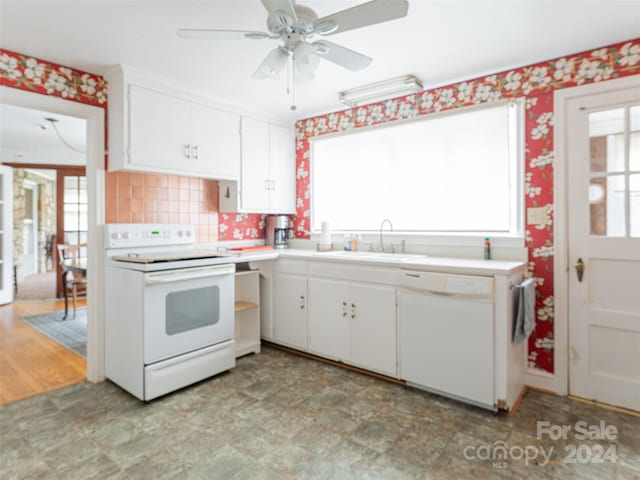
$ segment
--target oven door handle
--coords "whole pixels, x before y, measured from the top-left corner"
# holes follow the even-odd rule
[[[145,285],[165,284],[214,277],[229,275],[233,274],[235,270],[235,264],[227,265],[214,267],[193,269],[189,269],[190,271],[179,270],[179,271],[146,274],[144,282]]]

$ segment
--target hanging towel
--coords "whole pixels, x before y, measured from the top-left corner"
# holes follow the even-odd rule
[[[534,329],[536,324],[535,315],[535,280],[531,278],[525,280],[519,285],[514,286],[518,297],[517,302],[517,311],[515,314],[515,322],[513,336],[513,343],[521,343]]]

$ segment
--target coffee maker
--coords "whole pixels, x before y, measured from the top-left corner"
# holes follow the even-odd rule
[[[267,245],[271,245],[275,248],[288,248],[287,241],[290,228],[290,220],[288,216],[284,215],[274,215],[272,216],[267,216],[266,221],[266,237],[265,241]]]

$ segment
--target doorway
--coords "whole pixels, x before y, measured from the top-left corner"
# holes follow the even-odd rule
[[[13,193],[12,197],[13,233],[14,292],[16,301],[29,301],[55,298],[55,267],[51,253],[51,242],[55,235],[55,224],[56,220],[55,203],[56,174],[55,170],[35,168],[13,168]]]
[[[623,83],[607,82],[598,88],[585,89],[581,95],[570,98],[565,102],[567,197],[567,249],[565,258],[568,320],[568,389],[570,394],[591,400],[640,411],[640,297],[637,292],[640,281],[640,78],[632,79]]]
[[[102,292],[103,262],[101,226],[104,222],[104,168],[105,112],[103,108],[83,104],[52,96],[47,96],[3,86],[0,90],[3,105],[9,105],[50,112],[59,115],[68,115],[86,120],[87,157],[86,179],[87,189],[87,241],[91,246],[87,252],[87,268],[92,272],[87,281],[87,347],[86,378],[92,382],[104,380],[103,321],[103,297]],[[3,260],[7,253],[3,251]]]

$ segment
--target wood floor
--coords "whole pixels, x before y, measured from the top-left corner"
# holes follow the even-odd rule
[[[5,404],[81,382],[86,378],[86,362],[84,358],[65,348],[39,332],[24,321],[23,317],[65,309],[63,301],[34,302],[16,303],[0,307],[0,405]],[[77,303],[83,306],[86,301],[82,300]]]
[[[18,284],[18,289],[14,298],[17,301],[26,301],[50,299],[54,299],[56,295],[56,271],[31,275],[22,279]]]

